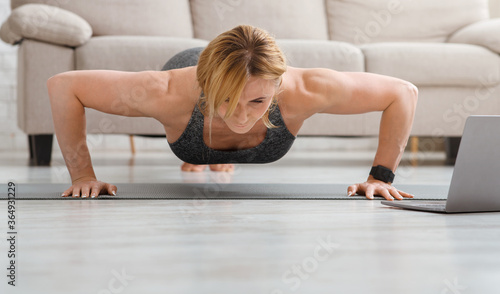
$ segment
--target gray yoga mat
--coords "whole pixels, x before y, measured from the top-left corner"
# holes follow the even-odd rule
[[[346,193],[348,184],[288,184],[280,183],[276,184],[242,183],[232,183],[228,184],[208,183],[199,184],[187,183],[156,183],[116,184],[118,191],[117,196],[102,195],[97,198],[86,198],[60,197],[61,193],[71,185],[67,184],[26,184],[18,183],[16,187],[15,200],[123,200],[200,199],[262,199],[295,200],[360,200],[367,199],[363,196],[354,196],[348,197]],[[435,185],[397,185],[398,189],[415,195],[415,200],[435,200],[446,199],[449,186]],[[0,184],[0,200],[7,200],[7,184]]]

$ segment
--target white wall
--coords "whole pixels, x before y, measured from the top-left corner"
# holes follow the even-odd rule
[[[17,128],[16,115],[16,79],[17,47],[6,44],[0,41],[0,150],[13,150],[19,148],[26,149],[27,141],[26,136]],[[0,0],[0,23],[3,23],[10,13],[10,0]]]

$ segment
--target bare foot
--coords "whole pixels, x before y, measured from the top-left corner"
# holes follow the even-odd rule
[[[214,164],[209,166],[211,171],[222,172],[233,172],[234,170],[234,164]]]
[[[207,165],[196,165],[188,163],[187,164],[186,162],[182,164],[181,169],[182,171],[187,172],[201,172],[205,170],[206,166]]]
[[[208,165],[196,165],[188,163],[183,163],[181,167],[181,170],[185,172],[200,172],[204,171],[207,166]],[[230,172],[234,171],[234,165],[232,164],[214,164],[209,166],[211,171],[220,172]]]

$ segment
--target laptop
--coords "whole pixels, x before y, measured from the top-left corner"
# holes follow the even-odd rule
[[[418,201],[413,200],[393,201],[382,201],[381,203],[385,205],[415,210],[446,213],[477,212],[500,211],[500,189],[498,184],[500,183],[500,115],[498,116],[470,116],[467,118],[456,161],[448,194],[447,200],[435,201]]]

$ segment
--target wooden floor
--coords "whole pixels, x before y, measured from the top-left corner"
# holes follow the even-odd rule
[[[0,293],[264,293],[268,294],[295,293],[500,293],[500,213],[485,213],[446,215],[402,210],[382,206],[379,201],[216,200],[204,201],[155,201],[104,201],[17,201],[16,270],[16,287],[7,285],[8,241],[0,243],[0,267],[4,269],[1,280]],[[309,183],[332,182],[350,184],[363,180],[371,163],[372,153],[322,153],[293,152],[280,162],[264,166],[242,166],[231,176],[207,172],[196,175],[179,173],[177,160],[165,155],[138,155],[131,161],[129,154],[95,156],[96,172],[110,182],[209,182],[216,181],[249,182],[298,182]],[[48,168],[30,168],[22,165],[24,159],[11,154],[3,158],[0,175],[4,182],[12,179],[18,182],[64,182],[66,178],[58,165]],[[448,183],[453,168],[443,166],[440,155],[427,155],[419,166],[403,165],[397,183],[430,185]],[[7,203],[0,200],[0,228],[4,241],[8,238],[7,217]]]

